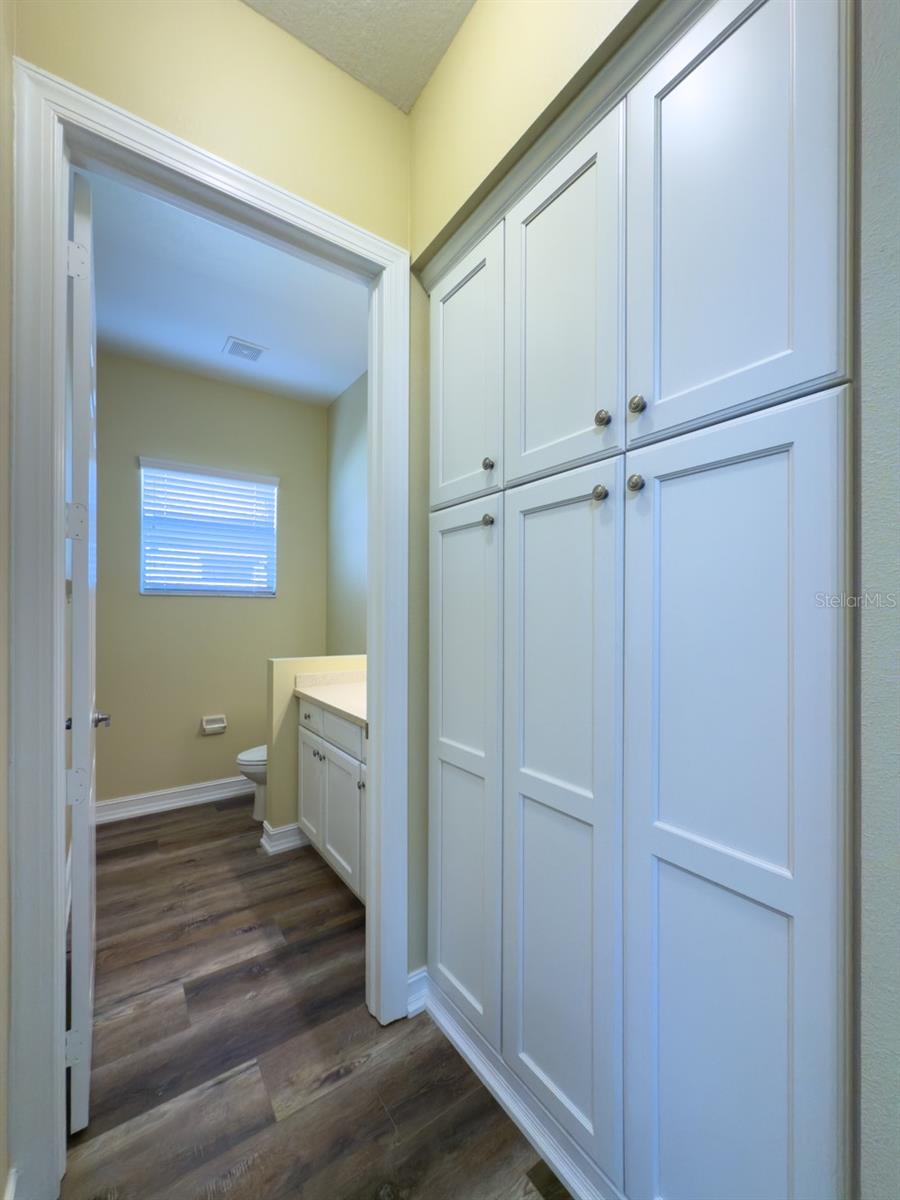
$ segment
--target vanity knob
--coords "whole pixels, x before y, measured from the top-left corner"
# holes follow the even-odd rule
[[[595,413],[594,422],[597,427],[604,427],[610,424],[612,419],[611,414],[608,409],[600,409]]]
[[[627,486],[630,491],[637,492],[643,489],[645,485],[645,479],[639,474],[631,474],[627,480]]]
[[[640,394],[636,394],[629,399],[628,404],[628,408],[630,413],[637,415],[643,412],[647,408],[647,403],[644,397]]]
[[[609,493],[608,488],[602,483],[594,486],[591,493],[592,497],[595,501],[603,501],[608,497]]]
[[[364,782],[360,780],[360,781],[357,782],[357,786],[358,790],[363,790],[365,786]]]
[[[481,524],[486,527],[493,526],[495,522],[495,518],[490,514],[485,513],[481,519]]]
[[[491,457],[487,456],[482,459],[482,469],[485,471],[492,471],[496,465],[494,461]]]

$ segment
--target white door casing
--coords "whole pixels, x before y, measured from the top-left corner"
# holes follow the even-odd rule
[[[505,492],[504,830],[503,1058],[563,1127],[580,1144],[617,1188],[622,1186],[621,785],[622,718],[623,458],[619,456]]]
[[[846,161],[842,19],[840,0],[718,0],[635,86],[628,96],[628,392],[647,406],[628,413],[628,444],[745,411],[790,394],[818,390],[846,374],[846,344],[844,204]]]
[[[505,405],[506,481],[521,480],[624,448],[625,332],[625,261],[624,172],[625,102],[618,104],[513,207],[506,218]]]
[[[502,408],[503,400],[503,225],[502,221],[437,284],[430,297],[431,413],[431,505],[436,506],[494,490],[503,482]]]
[[[760,412],[627,454],[627,470],[646,482],[626,498],[625,790],[626,1190],[630,1199],[755,1200],[762,1196],[835,1200],[845,1194],[844,1031],[843,841],[845,834],[845,616],[826,601],[846,589],[845,541],[847,388]]]
[[[430,521],[430,603],[429,972],[432,982],[444,992],[492,1046],[500,1046],[501,800],[501,684],[502,504],[499,496],[493,495],[432,514]]]
[[[97,568],[96,491],[96,346],[91,202],[90,186],[82,175],[72,175],[72,233],[68,256],[72,318],[69,351],[71,419],[71,500],[68,523],[71,540],[72,581],[71,604],[71,764],[67,774],[67,793],[71,809],[71,911],[70,1026],[67,1036],[67,1062],[70,1068],[69,1130],[74,1134],[88,1125],[92,1044],[95,949],[95,616]]]

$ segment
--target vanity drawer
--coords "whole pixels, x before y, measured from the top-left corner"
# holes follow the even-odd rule
[[[298,697],[299,705],[299,725],[319,735],[323,735],[323,710],[302,697]]]
[[[363,761],[363,731],[359,725],[329,711],[325,710],[322,714],[323,720],[322,736],[327,740],[347,753],[358,761]]]

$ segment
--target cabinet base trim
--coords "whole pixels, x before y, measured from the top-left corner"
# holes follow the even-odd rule
[[[264,832],[260,844],[264,851],[270,855],[305,846],[310,844],[309,839],[296,823],[274,827],[264,820],[263,825]]]
[[[435,987],[423,971],[410,975],[410,995],[412,999],[414,976],[425,974],[425,1010],[535,1149],[547,1163],[576,1200],[624,1200],[623,1194],[600,1173],[497,1054],[469,1025],[467,1021]]]

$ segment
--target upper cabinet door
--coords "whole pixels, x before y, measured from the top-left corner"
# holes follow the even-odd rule
[[[845,319],[843,309],[845,245],[842,39],[839,0],[719,0],[631,91],[628,104],[628,445],[666,431],[700,425],[836,380],[845,374]]]
[[[503,223],[494,228],[434,289],[431,295],[431,505],[442,505],[497,489],[502,483],[502,393]]]
[[[618,457],[510,490],[505,495],[504,883],[504,1000],[503,1055],[509,1065],[616,1187],[622,1188],[621,807],[621,678],[623,457]]]
[[[507,482],[541,474],[622,448],[624,425],[624,104],[612,111],[549,172],[509,213],[506,220],[507,277],[505,431]]]

